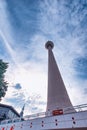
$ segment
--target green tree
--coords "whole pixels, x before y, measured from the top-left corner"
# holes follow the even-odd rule
[[[2,62],[4,61],[0,59],[0,101],[1,99],[1,98],[5,96],[7,90],[8,84],[5,80],[5,73],[8,67],[8,63]]]

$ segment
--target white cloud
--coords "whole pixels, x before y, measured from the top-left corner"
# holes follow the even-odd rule
[[[39,22],[39,26],[40,32],[37,33],[32,36],[29,40],[27,38],[27,42],[30,42],[26,46],[24,41],[24,46],[15,43],[13,37],[12,38],[9,36],[12,32],[11,28],[9,24],[9,19],[7,19],[6,12],[7,11],[5,7],[2,8],[2,14],[0,16],[2,19],[2,28],[0,25],[0,34],[4,42],[3,42],[7,49],[12,59],[15,64],[14,64],[10,62],[8,70],[6,74],[6,78],[9,83],[10,88],[9,86],[5,99],[2,101],[5,102],[6,97],[7,99],[11,99],[14,93],[14,92],[19,94],[24,94],[24,101],[27,101],[27,105],[29,102],[28,101],[28,97],[30,102],[30,97],[32,97],[32,103],[29,104],[30,106],[31,112],[37,111],[43,109],[43,107],[41,106],[47,107],[44,105],[40,106],[37,105],[35,98],[33,95],[37,96],[38,94],[41,96],[40,101],[46,102],[47,92],[47,50],[45,50],[44,45],[47,40],[53,40],[55,46],[53,50],[63,78],[71,99],[74,105],[82,103],[87,101],[87,99],[84,100],[84,89],[86,88],[86,84],[83,85],[83,81],[79,83],[79,79],[75,79],[75,75],[76,73],[73,67],[73,60],[79,57],[80,56],[84,56],[85,54],[84,48],[85,44],[81,45],[79,43],[82,38],[82,36],[78,35],[80,36],[74,35],[81,31],[79,26],[78,28],[79,22],[78,18],[74,20],[76,13],[76,12],[72,14],[72,16],[69,23],[69,20],[67,21],[69,18],[69,10],[64,6],[64,2],[60,3],[60,5],[58,5],[58,1],[57,0],[53,1],[55,2],[46,0],[44,2],[40,2],[40,6],[41,12],[38,16]],[[70,24],[71,21],[73,26],[76,26],[75,32],[71,33],[69,33],[70,29],[65,26],[68,24]],[[11,86],[13,86],[18,83],[20,83],[22,87],[22,91],[18,92]],[[35,105],[33,109],[32,111],[32,104],[34,105],[34,99],[35,101]],[[84,19],[80,15],[80,19]],[[21,105],[16,107],[19,109]],[[26,105],[26,112],[27,110],[28,109]],[[4,7],[4,2],[3,5]],[[74,19],[73,17],[74,14]],[[21,103],[21,98],[20,101]]]

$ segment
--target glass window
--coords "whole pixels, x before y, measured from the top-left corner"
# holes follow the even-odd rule
[[[0,107],[0,120],[10,119],[17,118],[18,117],[16,113],[9,108],[4,107]]]

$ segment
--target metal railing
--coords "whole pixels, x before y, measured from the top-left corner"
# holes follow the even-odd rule
[[[53,110],[48,110],[50,111],[38,113],[30,115],[27,115],[22,118],[17,118],[6,120],[1,121],[0,124],[5,124],[17,122],[21,122],[21,121],[33,119],[38,118],[44,117],[53,116],[52,113]],[[78,112],[87,111],[87,104],[82,104],[80,105],[75,106],[71,107],[63,108],[62,109],[64,112],[64,114],[68,114]],[[60,108],[56,107],[55,110],[58,110]],[[74,110],[74,111],[73,112],[73,110]]]
[[[74,113],[75,112],[79,112],[87,110],[87,104],[83,104],[75,106],[71,107],[68,107],[62,108],[64,112],[64,114]],[[49,111],[35,114],[25,116],[24,119],[31,119],[41,117],[52,116],[52,111],[54,110],[49,110]],[[61,109],[57,107],[56,106],[55,110]]]

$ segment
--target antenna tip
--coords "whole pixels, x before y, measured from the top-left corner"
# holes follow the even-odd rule
[[[51,48],[52,50],[54,46],[54,43],[51,41],[47,41],[45,45],[45,48],[47,49]]]

